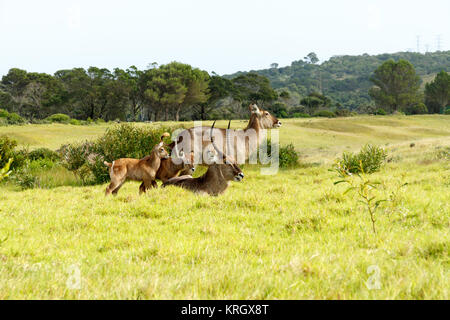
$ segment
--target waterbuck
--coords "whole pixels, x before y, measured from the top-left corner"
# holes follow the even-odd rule
[[[151,188],[161,164],[161,159],[167,159],[169,156],[163,145],[163,137],[169,137],[170,133],[164,133],[161,137],[159,143],[154,146],[150,154],[142,159],[122,158],[109,163],[105,161],[104,164],[110,168],[109,172],[111,180],[111,182],[106,189],[105,195],[111,194],[116,195],[126,180],[143,181],[143,182],[139,188],[140,194]]]
[[[179,153],[180,158],[175,159],[171,157],[165,159],[161,159],[161,163],[159,168],[156,174],[156,178],[162,181],[163,183],[174,177],[185,175],[192,175],[195,169],[194,165],[193,152],[189,158],[185,157],[183,152]],[[155,189],[157,186],[157,182],[152,180],[152,185]],[[142,183],[140,188],[144,188],[144,183]]]
[[[170,144],[170,148],[187,152],[195,151],[195,158],[197,163],[210,148],[211,144],[209,136],[214,136],[214,140],[219,149],[223,151],[222,153],[230,156],[234,156],[238,163],[243,163],[248,159],[250,155],[256,151],[258,147],[265,138],[265,129],[280,128],[281,122],[267,111],[259,108],[256,104],[250,104],[249,109],[251,113],[250,119],[246,128],[242,130],[236,130],[217,128],[213,130],[205,126],[186,129],[179,133],[175,141]]]
[[[212,163],[208,165],[208,170],[202,177],[194,178],[189,175],[172,178],[164,183],[163,187],[171,185],[178,186],[192,191],[196,193],[208,194],[214,196],[216,196],[224,192],[227,188],[230,180],[240,181],[245,177],[242,171],[233,159],[224,155],[214,142],[214,138],[211,133],[211,143],[217,153],[213,155]],[[213,130],[215,123],[215,121],[210,129]]]

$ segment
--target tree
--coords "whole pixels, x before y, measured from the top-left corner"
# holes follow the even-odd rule
[[[310,53],[305,57],[303,58],[305,59],[307,63],[314,64],[318,63],[319,61],[318,57],[317,57],[316,53],[312,52]]]
[[[375,86],[369,90],[369,95],[375,102],[377,106],[387,109],[391,112],[399,110],[404,110],[409,106],[416,104],[420,101],[419,91],[421,80],[419,76],[417,75],[413,65],[408,61],[402,59],[397,62],[393,60],[389,60],[385,62],[374,71],[374,75],[370,79]]]
[[[441,113],[445,111],[445,107],[449,105],[450,101],[450,74],[444,71],[439,72],[431,83],[426,84],[425,89],[425,101],[427,106],[430,113]]]
[[[253,101],[262,106],[266,103],[270,103],[274,101],[278,98],[278,94],[272,87],[267,77],[259,75],[255,73],[247,73],[232,79],[233,84],[236,90],[235,95],[236,98],[245,104]]]
[[[274,69],[278,68],[279,64],[277,63],[273,63],[269,66]]]
[[[312,92],[306,97],[300,100],[300,104],[306,107],[309,114],[312,115],[319,109],[321,108],[325,109],[330,107],[332,103],[331,99],[330,99],[322,94],[317,92]]]

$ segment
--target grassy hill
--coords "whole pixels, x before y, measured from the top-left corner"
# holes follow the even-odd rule
[[[280,131],[281,144],[293,143],[302,156],[302,166],[269,176],[261,175],[259,167],[245,165],[245,178],[241,183],[233,182],[225,194],[218,197],[199,196],[174,187],[152,190],[144,196],[138,196],[138,183],[127,182],[117,197],[104,198],[105,185],[85,186],[64,180],[45,187],[23,191],[6,183],[0,186],[0,299],[99,299],[350,299],[449,299],[449,239],[450,125],[449,116],[366,116],[351,118],[286,120]],[[354,194],[344,194],[346,187],[333,184],[339,177],[329,170],[332,162],[342,151],[358,149],[368,142],[386,147],[390,161],[380,171],[367,178],[380,184],[373,194],[378,198],[390,200],[381,204],[376,216],[377,235],[373,233],[367,211]],[[62,125],[30,125],[18,127],[0,127],[0,133],[19,138],[23,146],[58,148],[59,144],[95,137],[103,133],[107,125],[78,126]],[[233,127],[244,127],[245,121],[235,121]],[[42,174],[53,178],[54,168]],[[378,289],[373,289],[372,283],[379,283]],[[225,120],[217,126],[227,126]]]
[[[397,60],[405,59],[411,62],[415,67],[417,72],[425,83],[433,80],[435,74],[443,70],[450,71],[450,51],[444,51],[424,54],[408,52],[402,52],[391,54],[370,55],[366,54],[358,56],[336,56],[318,65],[309,64],[301,60],[292,62],[290,66],[251,71],[268,77],[273,87],[282,90],[287,90],[296,97],[294,103],[298,103],[299,97],[314,91],[321,91],[334,100],[351,109],[355,109],[362,105],[366,105],[371,103],[368,91],[372,85],[369,79],[374,70],[385,61],[391,59]],[[239,75],[244,72],[239,72],[225,77],[231,78]]]

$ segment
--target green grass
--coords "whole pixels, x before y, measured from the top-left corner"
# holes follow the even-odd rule
[[[284,170],[273,176],[261,176],[258,167],[244,166],[245,179],[240,183],[233,182],[225,194],[218,197],[199,196],[174,187],[149,191],[147,195],[138,197],[138,183],[128,182],[115,198],[104,198],[105,185],[91,186],[74,186],[73,181],[63,172],[53,174],[61,177],[61,186],[23,191],[8,184],[0,187],[0,299],[38,298],[67,299],[123,298],[130,299],[449,299],[450,162],[439,152],[450,147],[450,118],[442,116],[415,116],[411,117],[364,117],[337,119],[284,120],[280,133],[282,143],[292,142],[302,154],[303,168]],[[338,179],[336,173],[328,171],[336,155],[345,150],[357,150],[368,141],[388,148],[390,162],[369,178],[380,183],[375,195],[381,199],[396,195],[394,200],[382,204],[377,214],[377,235],[372,232],[370,218],[364,206],[350,194],[344,195],[345,186],[332,184]],[[7,129],[12,136],[35,137],[34,147],[43,146],[58,148],[61,143],[100,135],[107,126],[91,126],[37,125],[32,126],[0,128],[0,134]],[[368,290],[366,283],[372,275],[367,272],[371,265],[379,269],[380,290]],[[66,283],[71,280],[71,265],[80,266],[81,289],[70,289]],[[235,121],[233,127],[242,127],[246,123]],[[48,135],[54,129],[59,132],[57,136]]]

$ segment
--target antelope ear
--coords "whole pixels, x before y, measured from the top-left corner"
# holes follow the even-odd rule
[[[251,103],[250,108],[251,113],[259,115],[260,113],[260,111],[257,105],[256,104],[252,104]]]
[[[164,146],[163,145],[163,142],[161,142],[157,145],[160,147]]]

